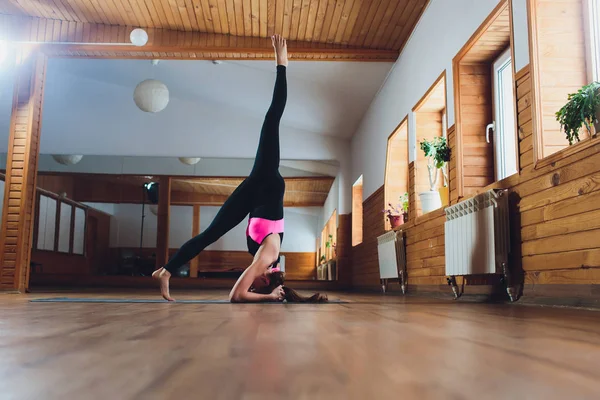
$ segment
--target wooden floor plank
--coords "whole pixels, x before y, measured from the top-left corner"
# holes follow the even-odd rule
[[[92,291],[39,293],[26,295],[1,294],[0,379],[3,398],[38,398],[51,399],[82,398],[155,399],[187,398],[234,399],[385,399],[389,398],[442,399],[568,398],[587,399],[599,398],[600,314],[594,311],[492,304],[474,304],[414,297],[330,293],[330,297],[348,300],[348,304],[308,305],[221,304],[130,304],[30,303],[29,299],[54,297],[151,298],[156,291]],[[227,297],[226,291],[189,291],[177,293],[179,299],[220,299]]]

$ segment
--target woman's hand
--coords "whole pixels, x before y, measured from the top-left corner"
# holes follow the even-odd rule
[[[282,285],[280,285],[272,291],[270,295],[273,301],[282,301],[285,297],[285,293]]]

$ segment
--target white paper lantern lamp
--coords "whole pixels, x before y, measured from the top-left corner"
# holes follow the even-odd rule
[[[196,157],[179,157],[180,162],[187,165],[194,165],[198,163],[201,159],[202,158]]]
[[[136,46],[141,47],[145,45],[148,41],[148,35],[146,31],[140,28],[135,28],[130,34],[130,42]]]
[[[143,81],[138,84],[134,91],[134,95],[133,96],[135,104],[144,112],[156,113],[165,109],[169,102],[169,91],[166,85],[158,80],[149,79]]]
[[[80,162],[83,157],[83,155],[53,155],[52,157],[57,163],[68,166],[70,165],[74,165]]]

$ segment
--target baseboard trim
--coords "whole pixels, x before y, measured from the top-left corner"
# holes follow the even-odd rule
[[[549,284],[541,285],[525,285],[521,297],[512,304],[573,307],[595,308],[600,309],[600,284],[569,285],[565,284]],[[479,302],[491,302],[510,303],[506,294],[501,287],[493,285],[467,285],[462,295],[458,301]],[[454,299],[451,288],[446,285],[409,285],[406,295],[443,299]],[[381,285],[370,285],[355,286],[354,291],[369,293],[377,292],[382,293]],[[387,288],[386,295],[402,295],[400,285],[396,282],[391,282]]]
[[[600,308],[600,284],[582,284],[578,285],[570,284],[526,284],[523,289],[523,295],[517,303],[524,304],[556,306],[596,308]]]

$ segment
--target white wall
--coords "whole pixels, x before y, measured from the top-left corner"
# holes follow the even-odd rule
[[[207,62],[161,63],[158,70],[151,70],[149,62],[132,60],[74,60],[50,59],[47,71],[40,150],[42,154],[79,154],[91,156],[159,156],[172,157],[187,156],[217,159],[254,159],[264,115],[272,94],[274,71],[271,62],[226,63],[218,68]],[[320,67],[310,63],[300,63],[288,71],[289,99],[281,126],[281,158],[287,160],[334,160],[340,163],[340,179],[347,180],[351,170],[349,138],[390,67],[389,63],[325,63]],[[164,111],[156,114],[144,113],[135,106],[131,96],[136,83],[161,71],[165,64],[170,75],[162,77],[171,89],[170,103]],[[0,70],[0,153],[7,151],[13,77]],[[222,176],[232,174],[239,175],[249,162],[197,166],[198,173]],[[343,192],[340,198],[340,212],[349,212],[351,201]],[[130,160],[123,160],[123,164],[112,163],[111,171],[133,168]],[[178,78],[178,72],[189,74],[191,69],[194,79]],[[58,170],[56,166],[44,162],[42,157],[40,167]],[[131,64],[131,68],[113,67],[119,62]],[[85,159],[78,168],[90,168]],[[287,174],[295,173],[285,166],[281,169]],[[364,77],[358,81],[355,76]]]
[[[389,135],[405,116],[409,114],[409,158],[412,162],[416,157],[416,140],[414,119],[411,112],[412,108],[443,71],[447,71],[448,126],[454,125],[454,106],[452,76],[452,60],[469,38],[498,4],[500,0],[431,0],[416,28],[386,81],[367,112],[352,140],[352,178],[349,185],[363,173],[364,179],[363,199],[367,198],[384,183],[384,175],[387,139]],[[516,39],[521,50],[523,29],[515,29]],[[518,63],[524,63],[523,51],[519,50]],[[350,186],[345,186],[346,191]]]
[[[308,207],[306,208],[284,208],[285,226],[284,241],[282,245],[282,252],[316,252],[316,240],[320,232],[319,219],[323,212],[321,207]],[[140,243],[142,205],[136,204],[84,203],[87,205],[111,215],[110,247],[139,247]],[[177,248],[190,239],[192,234],[193,210],[192,206],[171,206],[170,215],[169,248]],[[210,250],[235,251],[247,251],[245,231],[247,224],[247,218],[216,242],[206,249]],[[145,213],[143,247],[155,247],[157,235],[157,218],[146,204]],[[220,208],[204,206],[200,209],[200,231],[206,229],[212,221]]]
[[[340,180],[339,175],[334,181],[331,188],[327,198],[324,204],[322,214],[319,219],[319,222],[321,230],[327,223],[329,219],[335,210],[339,208],[340,186]]]

